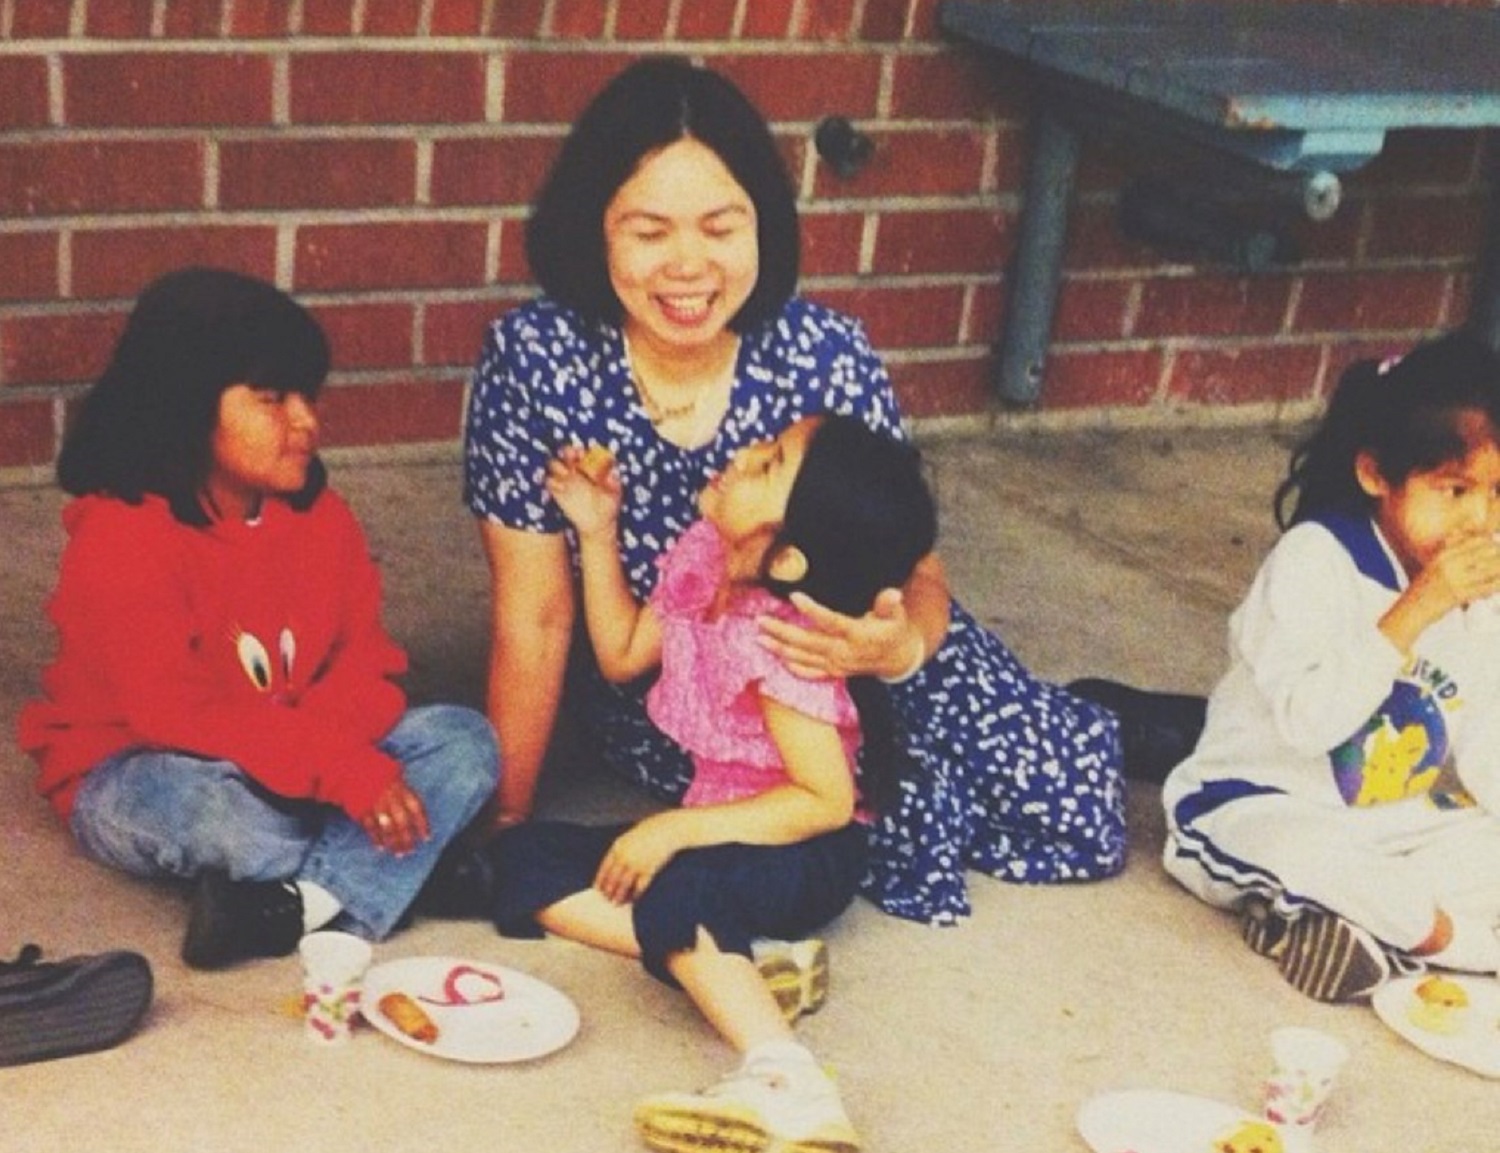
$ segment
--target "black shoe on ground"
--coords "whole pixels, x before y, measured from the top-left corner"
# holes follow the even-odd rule
[[[19,1065],[99,1051],[117,1046],[134,1032],[152,1002],[153,974],[144,956],[127,950],[72,957],[56,962],[40,963],[41,949],[28,944],[13,962],[0,962],[0,1066]]]
[[[1064,686],[1069,693],[1100,705],[1113,712],[1119,721],[1126,778],[1160,785],[1174,767],[1192,753],[1204,727],[1207,703],[1206,698],[1192,695],[1146,691],[1104,679],[1089,678],[1074,681]]]
[[[182,958],[191,968],[216,969],[250,958],[284,956],[295,950],[303,933],[303,904],[297,888],[289,882],[233,881],[223,872],[209,871],[199,876],[192,895],[187,930],[182,948]]]
[[[485,846],[460,838],[448,846],[439,859],[413,904],[412,910],[421,915],[445,919],[486,919],[492,916],[495,870],[491,854]]]

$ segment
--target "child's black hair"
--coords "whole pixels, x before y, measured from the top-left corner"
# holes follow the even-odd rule
[[[1287,475],[1275,493],[1274,513],[1281,528],[1327,513],[1368,516],[1374,499],[1359,486],[1355,459],[1368,452],[1385,482],[1397,487],[1414,473],[1425,472],[1463,457],[1470,449],[1461,432],[1459,418],[1467,410],[1483,413],[1492,430],[1500,431],[1500,356],[1476,335],[1460,330],[1420,344],[1396,361],[1363,360],[1350,365],[1342,375],[1319,426],[1293,451]]]
[[[200,495],[212,467],[212,435],[217,425],[220,397],[232,384],[299,394],[315,400],[331,364],[328,343],[318,323],[301,305],[271,284],[237,272],[194,266],[169,273],[149,284],[139,296],[105,370],[86,395],[64,441],[57,468],[59,486],[72,495],[107,494],[134,504],[150,493],[165,498],[178,521],[200,527],[211,522]],[[286,499],[294,508],[307,508],[327,483],[323,465],[315,458],[304,489]]]
[[[916,449],[849,417],[827,416],[812,434],[789,497],[784,519],[768,557],[787,546],[796,546],[808,560],[806,575],[797,582],[764,581],[778,595],[801,591],[828,608],[855,617],[868,612],[879,590],[901,586],[936,543],[937,513]],[[859,780],[866,804],[880,812],[894,800],[905,758],[888,687],[874,677],[856,677],[848,685],[859,712],[864,743]]]

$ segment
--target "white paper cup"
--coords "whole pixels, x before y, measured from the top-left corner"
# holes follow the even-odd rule
[[[1271,1036],[1273,1068],[1263,1084],[1262,1104],[1264,1118],[1280,1127],[1291,1148],[1307,1148],[1333,1089],[1338,1075],[1349,1055],[1347,1047],[1339,1040],[1323,1032],[1305,1027],[1290,1026],[1275,1029]]]
[[[333,931],[320,931],[303,936],[299,948],[303,969],[303,1011],[305,1032],[309,1039],[321,1044],[339,1044],[349,1040],[354,1020],[359,1013],[362,979],[372,957],[372,947],[368,941],[348,933]]]

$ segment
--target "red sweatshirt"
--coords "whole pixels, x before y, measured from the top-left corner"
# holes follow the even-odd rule
[[[105,757],[128,747],[166,748],[232,762],[277,795],[331,802],[359,819],[401,770],[398,764],[375,747],[405,711],[404,693],[389,678],[405,671],[405,655],[380,624],[380,580],[358,523],[343,500],[327,491],[302,514],[279,500],[267,500],[259,522],[190,527],[175,521],[165,501],[149,496],[138,507],[108,497],[84,496],[67,505],[63,519],[69,538],[48,612],[59,633],[59,654],[43,675],[44,699],[28,702],[19,719],[20,743],[40,764],[39,790],[66,821],[81,779]]]

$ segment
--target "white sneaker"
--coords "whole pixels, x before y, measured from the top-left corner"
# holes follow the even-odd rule
[[[633,1117],[644,1144],[660,1153],[857,1153],[861,1146],[832,1081],[818,1064],[805,1060],[780,1061],[754,1057],[717,1084],[699,1093],[665,1093],[638,1103]]]
[[[817,938],[789,941],[761,938],[752,941],[752,956],[760,973],[773,995],[785,1019],[790,1023],[804,1015],[817,1011],[826,1002],[829,985],[829,954],[825,943]]]

